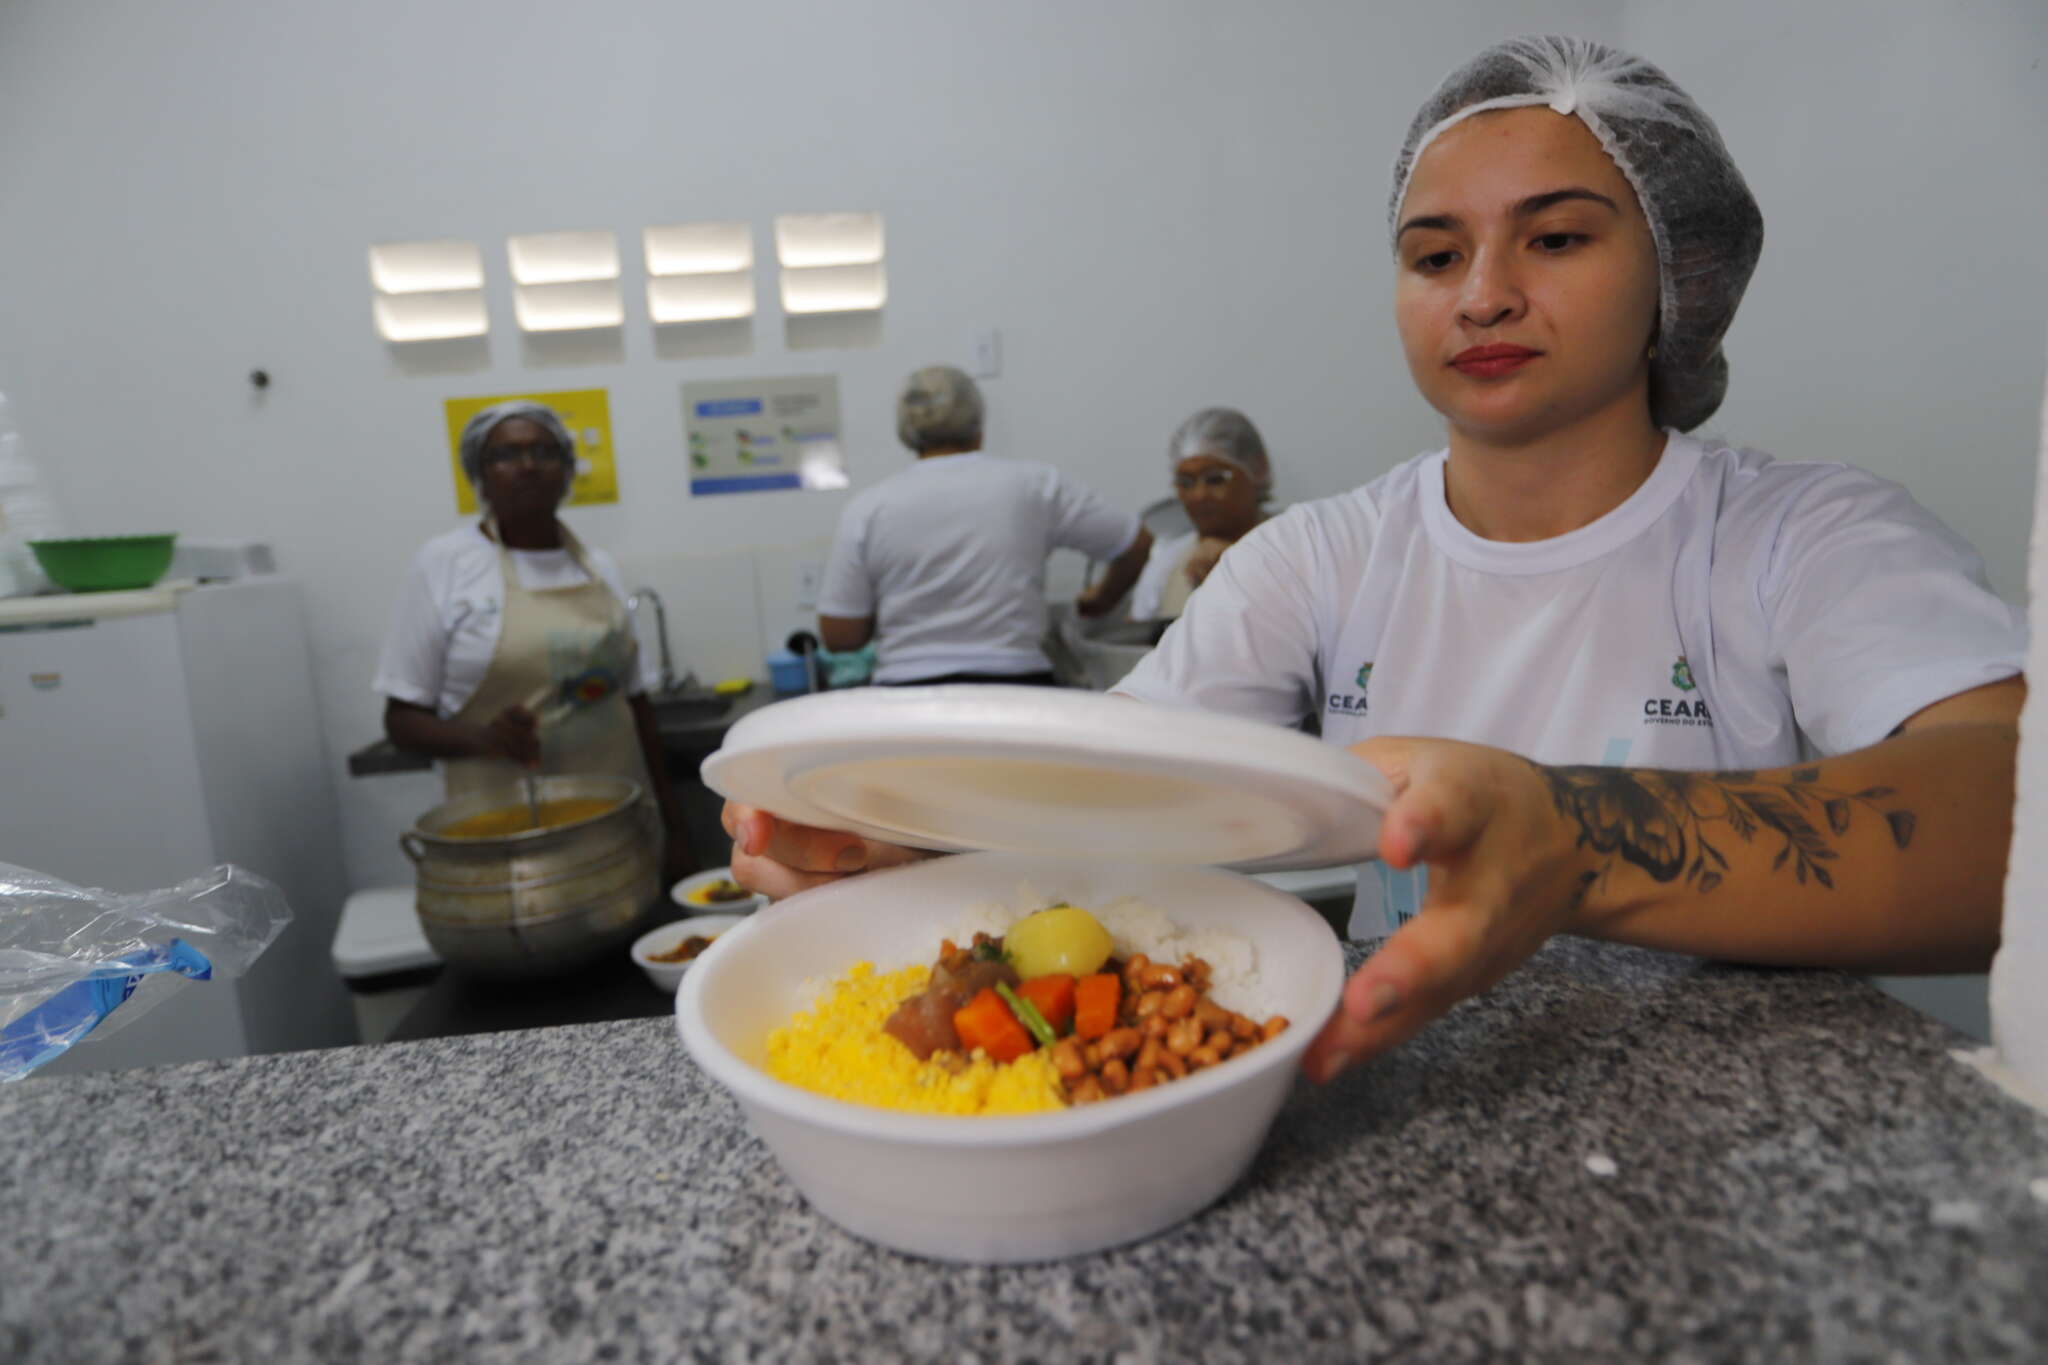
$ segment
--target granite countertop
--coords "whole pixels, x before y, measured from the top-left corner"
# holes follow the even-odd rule
[[[2041,1360],[2048,1354],[2048,1123],[1948,1056],[1962,1038],[1844,975],[1731,969],[1651,953],[1563,941],[1408,1045],[1322,1091],[1300,1086],[1247,1178],[1207,1212],[1146,1243],[1055,1264],[985,1269],[920,1261],[861,1244],[810,1212],[722,1093],[693,1067],[664,1018],[21,1082],[0,1092],[0,1360],[972,1360]]]

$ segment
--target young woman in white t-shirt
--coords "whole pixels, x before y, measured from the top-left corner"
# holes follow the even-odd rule
[[[2018,614],[1989,593],[1975,554],[1894,486],[1845,466],[1788,464],[1681,435],[1712,415],[1727,385],[1720,344],[1761,246],[1761,217],[1710,120],[1654,66],[1578,39],[1523,39],[1488,50],[1445,81],[1410,127],[1392,193],[1397,323],[1415,384],[1447,421],[1449,444],[1350,494],[1289,509],[1231,549],[1155,652],[1117,689],[1133,696],[1283,720],[1315,707],[1325,735],[1383,768],[1399,792],[1381,832],[1381,862],[1397,876],[1428,870],[1411,914],[1355,975],[1304,1065],[1318,1080],[1404,1040],[1459,1000],[1494,984],[1558,932],[1749,962],[1931,972],[1983,969],[1998,944],[2025,640]],[[776,895],[915,855],[729,807],[738,879]]]

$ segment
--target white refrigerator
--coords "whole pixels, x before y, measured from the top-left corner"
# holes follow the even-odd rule
[[[224,583],[133,592],[0,600],[0,859],[82,885],[132,892],[170,886],[228,861],[279,884],[294,918],[243,979],[194,982],[133,1025],[77,1047],[36,1074],[93,1071],[354,1043],[353,1008],[328,956],[345,889],[333,792],[320,728],[303,607],[297,585],[284,577],[258,576]]]

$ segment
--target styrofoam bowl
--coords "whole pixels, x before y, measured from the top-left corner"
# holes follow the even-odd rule
[[[656,989],[674,992],[684,977],[709,951],[709,945],[695,957],[681,962],[662,962],[653,960],[654,955],[671,951],[691,936],[704,936],[716,940],[742,921],[744,916],[736,914],[693,915],[666,923],[641,935],[630,947],[631,956]]]
[[[1180,1222],[1221,1196],[1248,1168],[1290,1089],[1300,1056],[1336,1007],[1343,984],[1342,949],[1325,920],[1302,902],[1246,877],[1209,868],[1088,864],[1024,855],[984,853],[944,858],[834,883],[772,905],[724,934],[698,958],[676,996],[678,1033],[698,1065],[729,1090],[790,1179],[818,1211],[856,1236],[916,1255],[980,1263],[1052,1260],[1145,1238]],[[1266,1004],[1291,1021],[1281,1036],[1211,1069],[1135,1094],[1050,1114],[975,1118],[908,1114],[830,1099],[771,1078],[762,1067],[767,1037],[858,960],[885,970],[935,959],[940,939],[977,903],[1009,903],[1024,886],[1085,906],[1134,895],[1163,910],[1179,927],[1224,929],[1253,943]]]

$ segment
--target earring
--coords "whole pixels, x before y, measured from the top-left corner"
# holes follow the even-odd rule
[[[1645,358],[1653,360],[1657,357],[1657,348],[1654,342],[1649,345]]]

